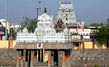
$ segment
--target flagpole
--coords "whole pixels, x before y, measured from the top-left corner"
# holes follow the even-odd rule
[[[6,23],[5,32],[5,38],[7,41],[7,32],[8,34],[7,28],[8,20],[7,22],[8,18],[8,0],[6,0],[6,21],[5,25]]]

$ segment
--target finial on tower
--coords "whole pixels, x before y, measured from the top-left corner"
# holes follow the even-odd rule
[[[47,13],[47,10],[45,6],[44,11],[44,13]]]

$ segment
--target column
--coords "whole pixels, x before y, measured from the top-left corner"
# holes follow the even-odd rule
[[[31,63],[30,67],[33,67],[34,56],[34,52],[32,50],[31,53],[31,57],[30,60],[31,62],[30,65]]]
[[[81,43],[77,43],[79,44],[79,52],[81,49]]]
[[[43,48],[43,61],[44,63],[45,54],[45,50]]]
[[[41,51],[41,62],[43,62],[43,48]]]
[[[38,53],[36,49],[34,52],[34,61],[36,64],[37,60],[37,53]]]
[[[66,54],[62,51],[58,51],[58,66],[60,67],[64,67],[65,66],[64,63],[66,60],[66,58],[64,54]]]
[[[40,62],[41,61],[40,56],[40,48],[38,51],[38,62]]]
[[[20,66],[19,59],[20,61],[19,57],[19,55],[16,59],[16,67],[20,67],[19,64]],[[19,53],[21,52],[17,51],[17,55],[21,54]]]
[[[82,41],[82,47],[84,51],[85,48],[84,41]]]
[[[31,50],[28,51],[29,56],[28,65],[28,67],[30,67],[31,63],[30,59],[31,61]]]
[[[21,50],[21,59],[20,63],[21,67],[24,67],[24,64],[23,66],[24,62],[24,52],[25,51]]]
[[[55,66],[54,65],[54,51],[51,51],[51,67]]]
[[[66,61],[65,66],[70,67],[71,67],[71,51],[69,50],[65,51],[67,52],[66,59]]]
[[[26,50],[25,55],[25,67],[28,67],[28,50]]]
[[[17,57],[16,62],[16,67],[19,67],[19,57]]]
[[[48,67],[51,67],[51,51],[48,51]]]
[[[8,40],[8,49],[10,49],[10,40]]]
[[[37,52],[37,62],[39,62],[38,59],[38,49]]]
[[[67,59],[65,55],[65,51],[62,51],[62,67],[66,67],[65,64]]]
[[[94,40],[92,45],[93,49],[95,49],[95,44]]]

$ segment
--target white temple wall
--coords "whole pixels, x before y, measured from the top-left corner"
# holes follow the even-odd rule
[[[33,41],[38,42],[68,42],[68,32],[66,28],[64,32],[56,33],[56,29],[55,31],[53,20],[52,17],[51,17],[44,13],[43,15],[39,16],[38,21],[39,19],[38,25],[37,23],[37,27],[34,32],[35,33],[28,33],[28,31],[25,27],[23,31],[24,32],[21,32],[17,33],[17,41],[20,42],[25,42],[23,41],[30,42],[35,42]]]

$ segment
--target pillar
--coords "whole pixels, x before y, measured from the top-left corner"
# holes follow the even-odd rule
[[[11,40],[11,48],[15,47],[13,45],[13,40]]]
[[[77,43],[79,44],[79,52],[81,49],[81,43]]]
[[[69,50],[65,51],[67,52],[66,59],[65,66],[70,67],[71,67],[71,51]]]
[[[48,51],[48,67],[51,67],[51,51]]]
[[[29,55],[28,66],[29,67],[31,66],[31,50],[29,50],[28,53]]]
[[[28,67],[28,62],[25,62],[25,67]]]
[[[51,67],[55,66],[54,65],[54,51],[51,51]]]
[[[17,57],[16,62],[16,67],[19,67],[19,57]]]
[[[66,64],[67,57],[66,59],[65,53],[66,52],[62,51],[62,67],[66,67],[65,62]]]
[[[82,48],[85,49],[84,41],[82,41]]]
[[[38,62],[42,61],[41,60],[40,55],[40,48],[38,51]]]
[[[36,64],[37,60],[37,53],[38,53],[36,49],[34,52],[34,61]]]
[[[30,67],[33,67],[34,56],[34,52],[32,51],[31,50],[31,55],[30,62],[31,60]]]
[[[66,60],[65,53],[62,51],[58,51],[58,67],[64,67],[65,66],[64,63]]]
[[[25,67],[28,67],[28,50],[26,50],[25,55]]]
[[[20,63],[21,67],[24,67],[24,64],[23,66],[24,62],[24,52],[25,51],[21,50],[21,59]]]
[[[43,48],[41,51],[41,62],[43,62]]]
[[[21,51],[18,51],[17,49],[17,53],[18,57],[16,59],[16,67],[20,67],[20,63]]]
[[[44,63],[45,54],[45,50],[43,48],[43,61]]]
[[[8,40],[8,49],[10,49],[10,40]]]
[[[92,46],[94,50],[95,48],[95,42],[93,40],[93,45]]]

